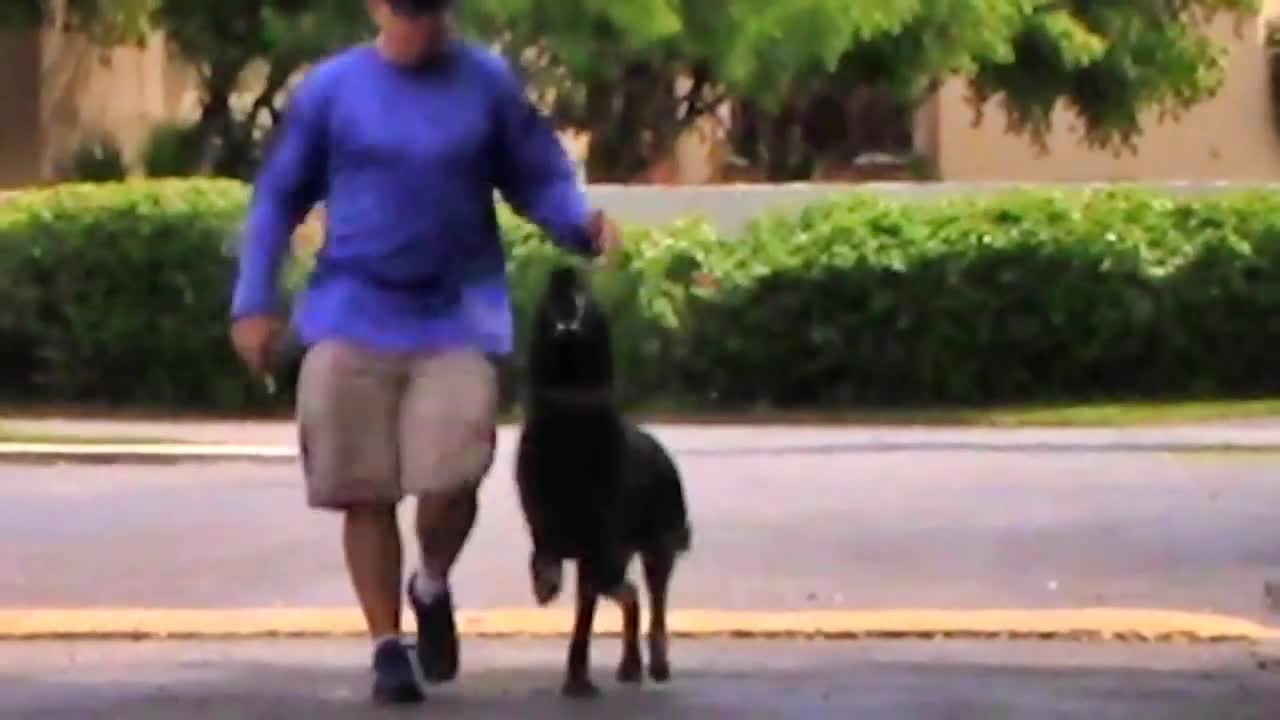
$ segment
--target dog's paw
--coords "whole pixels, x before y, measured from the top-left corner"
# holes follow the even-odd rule
[[[664,683],[670,680],[671,672],[668,656],[667,636],[663,633],[650,638],[650,651],[649,674],[652,680],[658,683]]]
[[[539,563],[534,564],[532,568],[532,575],[533,593],[538,604],[544,606],[555,600],[561,592],[563,575],[562,565],[558,563]]]
[[[627,684],[640,684],[643,680],[643,666],[642,659],[637,655],[623,657],[617,671],[617,678],[619,682]]]
[[[600,696],[600,692],[597,686],[592,683],[588,678],[573,678],[571,677],[566,679],[561,691],[562,695],[567,698],[583,700],[596,698]]]

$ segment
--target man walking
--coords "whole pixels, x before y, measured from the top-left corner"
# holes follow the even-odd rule
[[[428,681],[447,682],[458,673],[458,642],[448,577],[476,519],[478,485],[493,460],[498,395],[496,371],[490,358],[511,352],[511,314],[493,198],[494,189],[565,248],[588,255],[607,252],[618,244],[617,227],[600,212],[589,210],[570,161],[548,123],[532,106],[510,68],[496,55],[452,37],[449,0],[365,0],[380,31],[375,44],[348,49],[313,68],[297,88],[254,189],[232,305],[232,340],[250,370],[265,375],[271,346],[281,330],[277,284],[292,232],[316,202],[325,202],[328,235],[293,321],[308,349],[297,385],[301,451],[310,506],[344,512],[344,547],[350,576],[373,638],[373,698],[380,702],[417,702],[423,698],[400,635],[402,548],[394,509],[405,496],[415,496],[421,569],[409,578],[407,595],[418,625],[418,658]]]

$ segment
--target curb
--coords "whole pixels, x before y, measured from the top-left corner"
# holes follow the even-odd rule
[[[1049,441],[1012,438],[1006,441],[961,440],[940,438],[935,440],[898,440],[876,439],[862,442],[789,445],[673,447],[675,454],[687,457],[763,456],[807,454],[886,454],[932,452],[1033,453],[1041,454],[1072,453],[1241,454],[1280,454],[1280,442],[1267,440],[1248,442],[1213,441],[1073,440]],[[165,464],[213,462],[293,463],[298,460],[298,451],[293,445],[252,445],[177,443],[133,444],[97,443],[72,444],[0,442],[0,464]]]
[[[173,443],[141,444],[118,444],[110,443],[70,445],[47,443],[0,443],[0,462],[32,464],[53,463],[108,464],[166,464],[188,462],[257,462],[292,463],[298,460],[297,450],[291,446],[263,445],[177,444]]]
[[[1092,608],[1049,610],[996,610],[766,611],[672,610],[667,621],[672,636],[681,638],[784,639],[856,640],[861,639],[1019,639],[1171,643],[1202,642],[1242,642],[1265,644],[1280,642],[1280,628],[1267,627],[1246,619],[1220,615],[1161,610]],[[201,609],[89,608],[65,609],[36,608],[30,609],[0,609],[0,640],[93,640],[296,638],[336,638],[362,636],[366,633],[362,614],[355,608],[289,608]],[[571,634],[572,612],[558,609],[499,609],[459,612],[459,630],[463,636],[493,638],[562,638]],[[620,613],[612,606],[601,609],[595,625],[598,636],[619,636],[621,629]]]

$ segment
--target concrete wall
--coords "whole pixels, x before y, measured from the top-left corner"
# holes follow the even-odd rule
[[[44,177],[49,177],[79,143],[98,134],[108,134],[121,145],[130,161],[136,158],[152,128],[178,114],[183,101],[194,88],[192,74],[180,64],[170,61],[163,39],[157,36],[146,47],[105,50],[95,47],[80,36],[49,32],[42,34],[41,59],[42,166]]]
[[[1280,144],[1274,124],[1268,87],[1269,75],[1262,42],[1264,20],[1280,11],[1280,0],[1268,0],[1261,16],[1238,26],[1235,20],[1223,15],[1212,24],[1211,33],[1230,50],[1226,78],[1219,96],[1190,110],[1179,122],[1163,122],[1150,115],[1137,154],[1116,154],[1084,147],[1075,119],[1063,109],[1056,114],[1047,155],[1042,155],[1025,139],[1008,135],[1002,111],[993,102],[982,125],[974,127],[965,84],[948,82],[928,109],[933,116],[925,121],[936,125],[927,141],[937,160],[943,178],[957,181],[994,179],[1045,181],[1105,180],[1113,181],[1212,178],[1239,180],[1280,180]]]
[[[708,221],[721,232],[730,235],[740,232],[748,223],[766,213],[792,211],[814,203],[858,193],[878,194],[890,199],[904,202],[925,201],[1039,188],[1066,189],[1099,186],[1107,183],[1057,183],[1049,184],[993,182],[850,183],[846,184],[806,183],[771,185],[758,184],[703,186],[592,185],[587,189],[592,202],[626,224],[662,226],[683,218],[700,217]],[[1165,183],[1140,183],[1133,186],[1166,192],[1173,196],[1193,196],[1249,190],[1280,192],[1280,183],[1169,182]],[[21,192],[0,190],[0,205]]]
[[[809,204],[857,192],[878,194],[899,201],[925,201],[972,195],[982,195],[1041,187],[1064,188],[1088,188],[1099,183],[1073,183],[1045,185],[1034,183],[990,182],[895,182],[890,183],[837,184],[807,183],[768,185],[757,184],[683,187],[596,185],[588,189],[593,202],[624,222],[660,226],[684,217],[699,216],[709,221],[723,233],[732,234],[739,232],[752,220],[765,213],[794,210]],[[1191,196],[1247,190],[1280,191],[1280,183],[1226,183],[1193,181],[1187,182],[1141,183],[1135,186],[1164,191],[1176,196]]]

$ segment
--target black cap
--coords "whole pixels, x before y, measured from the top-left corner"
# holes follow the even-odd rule
[[[388,6],[396,14],[403,17],[419,17],[444,11],[453,5],[453,0],[387,0]]]

